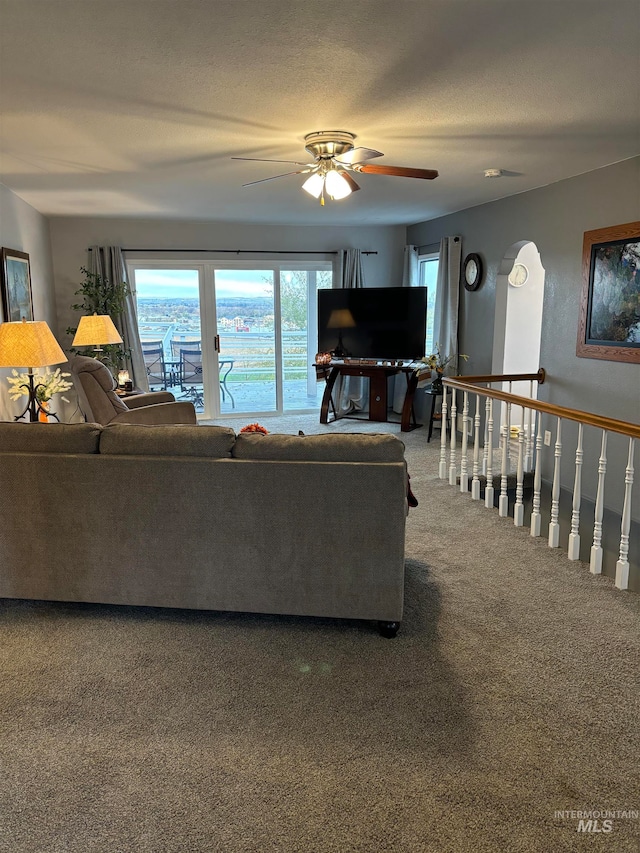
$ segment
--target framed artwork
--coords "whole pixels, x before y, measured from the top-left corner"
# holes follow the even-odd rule
[[[33,321],[33,309],[29,258],[28,254],[3,247],[0,251],[2,300],[5,321],[19,321],[23,318],[29,321]]]
[[[640,363],[640,221],[584,232],[582,267],[583,283],[576,353],[578,357]]]

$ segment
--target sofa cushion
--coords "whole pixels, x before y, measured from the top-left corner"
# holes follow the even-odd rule
[[[18,422],[14,423],[4,422],[0,424],[0,452],[70,453],[77,454],[91,454],[99,452],[99,441],[102,428],[98,424],[85,423],[77,424],[39,423]]]
[[[223,458],[230,457],[236,433],[230,428],[210,425],[172,424],[168,425],[118,424],[110,424],[103,428],[100,443],[100,453],[115,455],[180,456]]]
[[[302,461],[335,462],[391,462],[404,461],[404,444],[396,436],[388,434],[324,434],[308,436],[299,436],[280,434],[261,435],[254,433],[243,433],[238,436],[233,447],[233,457],[240,459]]]

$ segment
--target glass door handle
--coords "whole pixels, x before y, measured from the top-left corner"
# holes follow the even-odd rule
[[[214,338],[214,348],[216,352],[220,352],[220,337],[221,336],[217,335]]]

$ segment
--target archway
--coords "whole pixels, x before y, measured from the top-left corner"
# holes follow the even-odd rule
[[[496,280],[496,293],[492,363],[492,374],[523,373],[534,373],[539,369],[545,273],[537,247],[533,242],[524,240],[512,244],[503,257]],[[513,382],[512,393],[530,396],[530,382]],[[512,408],[511,424],[518,427],[521,423],[521,409]],[[534,383],[532,396],[536,396],[538,384]],[[503,411],[499,422],[504,423]]]

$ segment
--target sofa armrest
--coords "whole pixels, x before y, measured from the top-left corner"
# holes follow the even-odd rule
[[[111,420],[110,424],[124,423],[133,424],[197,424],[195,406],[190,402],[167,402],[147,406],[118,414]]]
[[[176,400],[172,393],[165,391],[159,391],[157,392],[148,392],[127,397],[123,401],[128,409],[135,409],[150,405],[173,402]]]

